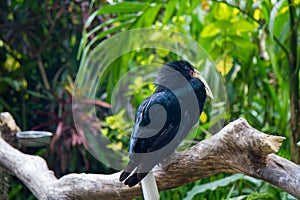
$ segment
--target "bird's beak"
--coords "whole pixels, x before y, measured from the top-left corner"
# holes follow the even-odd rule
[[[193,76],[194,77],[200,79],[203,83],[205,85],[206,95],[212,99],[214,99],[212,92],[209,86],[203,77],[198,70],[194,69]]]

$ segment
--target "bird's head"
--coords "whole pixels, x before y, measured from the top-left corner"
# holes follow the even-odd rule
[[[206,92],[206,95],[212,99],[213,99],[213,95],[211,90],[208,84],[204,78],[199,71],[194,68],[189,62],[180,60],[182,61],[176,61],[165,64],[177,71],[187,79],[189,80],[193,78],[197,78],[204,84]]]

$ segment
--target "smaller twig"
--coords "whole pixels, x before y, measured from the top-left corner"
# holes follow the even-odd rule
[[[286,55],[287,57],[289,54],[289,53],[287,49],[279,40],[274,34],[273,37],[274,40],[280,47],[284,52]],[[268,33],[270,32],[268,31],[267,31]]]
[[[45,71],[42,61],[41,55],[39,53],[37,56],[38,64],[38,66],[42,79],[44,85],[46,89],[46,90],[50,90],[50,85]]]

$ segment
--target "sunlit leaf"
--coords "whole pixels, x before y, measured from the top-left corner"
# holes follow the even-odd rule
[[[217,70],[222,74],[220,75],[224,76],[230,71],[233,66],[233,58],[230,56],[228,56],[218,62],[217,65]]]
[[[116,144],[114,143],[108,144],[107,147],[108,148],[112,149],[113,151],[117,151],[121,150],[123,145],[122,142],[117,142]]]
[[[207,122],[207,120],[208,118],[206,113],[204,112],[202,112],[200,116],[200,122],[203,123]]]
[[[218,20],[228,20],[232,17],[237,15],[239,12],[240,11],[236,8],[231,7],[224,3],[218,3],[216,9],[214,13],[215,18]]]
[[[261,16],[261,12],[260,9],[256,8],[253,13],[253,18],[256,20],[260,20]]]
[[[10,71],[14,71],[18,69],[19,67],[20,69],[20,65],[19,61],[9,54],[5,55],[7,56],[6,61],[5,59],[4,67],[6,70],[12,72]]]
[[[135,86],[139,87],[140,86],[143,84],[143,78],[140,76],[136,78],[134,82]]]
[[[285,6],[281,8],[277,14],[277,16],[287,13],[289,10],[289,6]]]
[[[201,33],[201,37],[211,37],[215,36],[220,32],[222,31],[213,23],[212,23],[208,25],[204,27],[204,28]]]
[[[253,31],[256,27],[255,25],[245,20],[239,20],[233,23],[232,24],[231,29],[234,30],[238,31],[239,32],[249,32]]]
[[[160,56],[162,57],[166,57],[170,52],[169,50],[160,49],[156,49],[156,53]]]

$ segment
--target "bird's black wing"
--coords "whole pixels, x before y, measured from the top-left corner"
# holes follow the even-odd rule
[[[186,137],[194,124],[198,122],[200,114],[202,112],[206,96],[205,88],[202,82],[197,79],[192,79],[189,86],[178,89],[175,91],[171,91],[165,88],[145,99],[137,111],[135,123],[131,137],[129,151],[130,161],[120,177],[120,181],[125,180],[125,185],[133,186],[142,180],[154,166],[173,153],[182,140]]]
[[[140,106],[137,111],[135,123],[131,137],[129,151],[130,161],[120,177],[120,182],[126,179],[125,184],[132,186],[136,184],[146,176],[151,169],[169,155],[174,152],[177,146],[168,146],[174,138],[180,125],[181,116],[180,105],[175,95],[169,89],[158,93],[155,93],[145,100]],[[135,171],[130,177],[129,175],[135,170]]]

